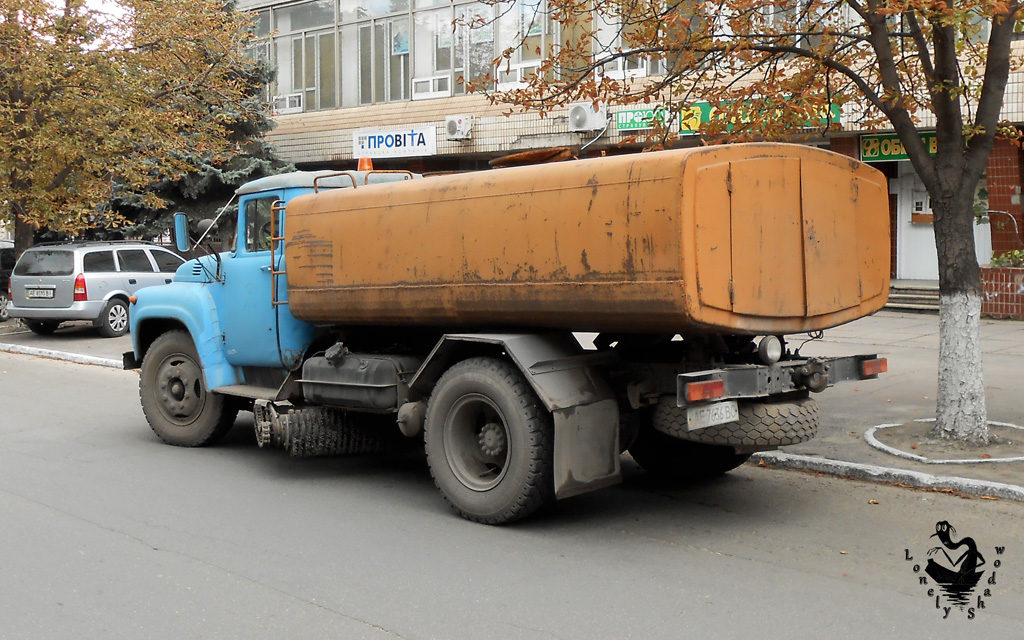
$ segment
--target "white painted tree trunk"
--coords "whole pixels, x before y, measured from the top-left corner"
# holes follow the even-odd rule
[[[959,292],[940,296],[940,335],[938,370],[938,393],[936,425],[932,435],[945,439],[964,441],[976,445],[986,445],[989,441],[980,334],[981,297],[977,294]]]

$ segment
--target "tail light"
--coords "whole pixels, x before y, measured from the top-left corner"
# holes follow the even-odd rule
[[[724,381],[720,380],[715,381],[695,382],[688,383],[686,386],[686,397],[688,402],[695,402],[717,398],[724,395]]]
[[[861,377],[866,378],[877,377],[879,374],[887,372],[887,359],[883,358],[875,358],[861,361]]]
[[[77,275],[74,286],[74,296],[73,300],[76,302],[83,302],[88,300],[87,290],[84,275],[81,273]]]

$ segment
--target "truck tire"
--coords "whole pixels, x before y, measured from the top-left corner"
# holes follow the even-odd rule
[[[646,426],[642,429],[628,451],[633,458],[640,466],[653,475],[670,482],[707,479],[723,474],[743,464],[752,454],[738,454],[731,446],[719,446],[681,440]]]
[[[96,322],[99,332],[103,337],[112,338],[124,335],[128,331],[129,325],[129,312],[128,307],[124,300],[117,298],[112,298],[105,306]]]
[[[655,408],[652,421],[654,429],[669,436],[683,440],[715,445],[773,448],[797,443],[812,439],[817,434],[819,422],[819,409],[816,401],[807,397],[778,402],[739,402],[739,421],[690,431],[686,427],[686,408],[676,406],[674,398],[666,397]]]
[[[233,424],[238,411],[228,398],[208,391],[198,355],[190,335],[183,331],[168,331],[154,340],[145,355],[141,366],[139,391],[143,411],[153,431],[166,443],[178,446],[192,447],[210,444],[224,436]]]
[[[478,357],[463,361],[450,368],[441,378],[431,394],[426,413],[424,435],[428,465],[437,487],[450,506],[466,519],[487,524],[501,524],[526,517],[554,499],[553,462],[553,429],[550,416],[519,371],[507,362],[493,358]]]

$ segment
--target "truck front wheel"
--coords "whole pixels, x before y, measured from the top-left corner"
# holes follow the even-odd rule
[[[157,338],[146,353],[141,367],[140,382],[140,397],[143,411],[153,431],[163,440],[171,445],[191,447],[212,443],[224,435],[232,426],[237,412],[225,397],[208,391],[198,355],[191,337],[184,331],[170,331]]]
[[[553,432],[550,416],[519,371],[509,363],[498,359],[481,357],[466,360],[455,365],[442,376],[430,397],[425,420],[425,445],[429,467],[438,489],[453,508],[466,519],[488,524],[499,524],[523,518],[553,500]]]

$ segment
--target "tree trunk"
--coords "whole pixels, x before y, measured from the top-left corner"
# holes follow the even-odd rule
[[[17,207],[14,207],[14,233],[15,253],[16,257],[20,257],[21,253],[23,252],[34,244],[34,235],[37,228],[24,221],[22,216],[18,214]]]
[[[963,189],[971,194],[956,193],[933,200],[932,208],[935,215],[935,234],[938,257],[940,293],[940,316],[937,407],[936,422],[932,435],[944,439],[961,441],[980,446],[988,444],[989,439],[980,335],[981,285],[980,272],[975,253],[973,203],[973,190]]]

